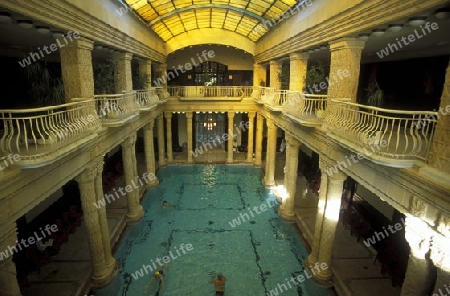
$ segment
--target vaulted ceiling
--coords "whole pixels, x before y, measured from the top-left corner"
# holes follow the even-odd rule
[[[126,3],[140,15],[143,20],[147,22],[154,32],[156,32],[164,41],[168,41],[176,36],[193,30],[197,30],[205,28],[216,28],[231,31],[239,34],[253,41],[257,41],[261,37],[270,30],[271,24],[275,25],[276,21],[284,19],[280,16],[295,6],[297,6],[306,1],[301,1],[297,4],[297,0],[180,0],[125,0]]]

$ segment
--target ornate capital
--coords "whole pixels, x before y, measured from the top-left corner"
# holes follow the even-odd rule
[[[410,208],[409,209],[410,213],[416,217],[421,218],[425,216],[426,208],[427,206],[425,202],[420,198],[415,196],[411,196],[410,204]]]
[[[447,238],[450,238],[450,216],[446,214],[441,212],[439,216],[439,218],[437,222],[437,231]]]
[[[233,111],[229,111],[227,112],[228,118],[229,120],[234,118],[235,112]]]
[[[301,145],[301,143],[294,137],[290,134],[286,133],[285,137],[286,139],[286,143],[292,147],[293,149],[298,150]]]
[[[361,50],[364,49],[365,41],[357,39],[358,38],[341,38],[336,40],[329,43],[330,47],[330,51],[333,51],[345,49],[357,49]]]
[[[249,121],[250,120],[254,119],[254,118],[256,114],[256,112],[252,111],[248,112]]]
[[[277,60],[270,60],[270,66],[281,66],[282,64],[282,62]]]
[[[164,111],[164,117],[167,119],[171,119],[172,117],[172,112],[170,111]]]
[[[150,122],[149,122],[145,125],[144,125],[143,129],[144,127],[144,131],[153,131],[154,125],[154,118],[152,118]]]
[[[193,115],[193,112],[186,112],[185,114],[187,119],[192,119]]]
[[[136,142],[137,138],[137,135],[134,133],[133,133],[123,141],[121,145],[125,148],[130,148],[134,146]]]
[[[411,251],[415,256],[417,258],[424,258],[430,249],[431,237],[433,233],[428,224],[419,218],[412,216],[407,216],[404,221],[405,225],[405,237],[411,249]]]
[[[297,52],[299,53],[292,53],[289,55],[290,59],[290,61],[299,60],[308,60],[310,56],[310,54],[308,53],[303,53]]]

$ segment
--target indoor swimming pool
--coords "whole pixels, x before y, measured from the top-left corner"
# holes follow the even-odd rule
[[[159,170],[158,175],[161,185],[148,191],[142,203],[145,210],[145,215],[140,222],[129,227],[115,255],[119,265],[119,271],[114,281],[107,287],[96,291],[96,295],[155,295],[200,296],[215,295],[214,285],[210,281],[212,276],[221,273],[227,278],[225,295],[238,296],[270,295],[312,295],[317,296],[328,295],[326,288],[317,284],[309,277],[297,286],[286,283],[290,278],[305,273],[303,265],[308,253],[291,225],[281,220],[276,212],[278,204],[272,192],[261,184],[262,175],[261,170],[250,165],[208,165],[170,165]],[[158,263],[168,262],[164,269],[164,289],[160,289],[157,281],[152,282],[147,291],[143,290],[154,276],[155,268],[162,269]],[[161,205],[165,199],[170,205],[165,208]],[[278,290],[283,283],[287,290]],[[272,293],[277,288],[277,294]]]

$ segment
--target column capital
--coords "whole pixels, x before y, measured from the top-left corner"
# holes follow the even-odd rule
[[[439,235],[434,235],[431,244],[431,249],[430,258],[433,262],[435,266],[447,272],[450,272],[450,251],[448,246],[450,246],[450,238],[448,238],[438,234]]]
[[[186,112],[185,114],[187,119],[192,119],[193,115],[193,112]]]
[[[121,146],[125,148],[129,148],[133,146],[134,145],[135,145],[137,138],[136,134],[133,134],[128,137],[122,142]]]
[[[257,116],[257,120],[264,120],[265,119],[263,115],[261,113],[257,113],[256,116]]]
[[[69,48],[76,48],[83,49],[87,50],[92,51],[94,47],[94,41],[91,40],[83,37],[79,37],[81,38],[76,39],[61,47]],[[62,37],[64,38],[57,38],[58,44],[65,44],[67,39],[67,37]]]
[[[268,120],[266,119],[267,128],[270,129],[275,129],[276,127],[275,123],[271,120]]]
[[[348,178],[347,177],[342,171],[341,172],[337,166],[338,165],[332,165],[325,161],[321,159],[319,161],[319,167],[323,173],[327,172],[326,173],[329,178],[330,182],[335,181],[344,181]]]
[[[301,145],[300,141],[296,139],[296,138],[291,135],[287,133],[285,135],[286,143],[292,147],[297,150]]]
[[[144,130],[144,131],[149,130],[153,131],[154,125],[154,118],[152,118],[150,122],[149,122],[143,126]]]
[[[172,116],[172,112],[170,111],[164,111],[164,116],[166,119],[170,119]]]
[[[330,47],[330,51],[334,51],[344,49],[360,49],[360,50],[364,49],[365,43],[365,41],[357,38],[350,38],[346,37],[344,38],[340,38],[336,40],[329,42]]]
[[[270,60],[269,65],[270,63],[270,66],[274,65],[279,66],[283,63],[282,62],[278,60]]]
[[[430,249],[431,237],[433,232],[429,225],[418,217],[411,216],[407,215],[404,221],[405,233],[405,238],[409,245],[412,253],[414,254],[414,257],[424,259],[426,254],[428,253]]]
[[[290,61],[299,60],[308,60],[310,56],[310,54],[308,53],[296,52],[294,53],[290,53],[289,57],[290,59]]]
[[[115,52],[114,55],[114,57],[120,60],[127,60],[131,61],[133,56],[133,54],[132,53],[124,52]]]
[[[235,112],[233,111],[229,111],[227,112],[228,118],[234,118]]]
[[[150,59],[144,58],[140,58],[138,61],[139,64],[142,65],[147,65],[145,66],[151,65],[152,61]]]
[[[248,115],[249,119],[253,119],[255,117],[256,113],[255,111],[252,111],[248,112]]]

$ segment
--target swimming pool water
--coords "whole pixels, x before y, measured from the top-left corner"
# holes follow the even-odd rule
[[[214,285],[209,283],[211,276],[221,272],[227,279],[225,296],[242,296],[265,295],[280,284],[285,284],[288,279],[303,273],[307,252],[291,225],[281,220],[276,212],[278,205],[274,195],[261,184],[262,177],[261,170],[250,165],[209,165],[170,165],[159,170],[158,175],[161,185],[148,191],[143,201],[145,215],[139,223],[130,226],[115,255],[119,263],[119,274],[108,287],[96,291],[96,295],[157,295],[158,284],[155,280],[147,291],[142,290],[154,276],[154,267],[160,267],[156,260],[168,256],[169,261],[165,275],[165,287],[158,295],[192,295],[198,296],[215,295]],[[327,295],[327,290],[310,279],[306,279],[302,284],[282,291],[278,290],[279,295],[309,295],[318,296]],[[181,244],[191,244],[193,249],[182,252],[180,248]],[[161,205],[163,200],[173,205],[164,209]],[[240,225],[233,224],[233,219],[240,219]],[[266,204],[265,211],[259,206]],[[147,264],[147,273],[142,269]],[[143,277],[135,273],[140,270]]]

